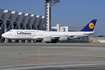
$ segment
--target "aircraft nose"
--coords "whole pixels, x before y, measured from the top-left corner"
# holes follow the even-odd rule
[[[5,38],[9,36],[5,33],[1,35],[1,36]]]
[[[5,37],[5,34],[2,34],[2,37]]]

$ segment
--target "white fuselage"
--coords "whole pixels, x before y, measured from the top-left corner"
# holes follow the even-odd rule
[[[82,31],[78,32],[56,32],[52,31],[50,32],[38,30],[11,30],[3,34],[2,35],[2,36],[8,39],[14,39],[12,40],[17,39],[23,39],[27,40],[28,39],[35,39],[49,37],[54,38],[62,36],[70,37],[74,36],[72,37],[77,38],[87,36],[95,34],[94,33],[94,31],[88,32],[80,32]]]

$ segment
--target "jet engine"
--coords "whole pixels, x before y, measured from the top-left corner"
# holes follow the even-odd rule
[[[68,40],[68,36],[60,36],[59,39],[59,41],[64,41]]]
[[[44,37],[42,41],[43,42],[51,42],[51,37]]]

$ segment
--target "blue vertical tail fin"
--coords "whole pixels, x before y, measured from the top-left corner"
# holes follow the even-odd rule
[[[81,31],[93,31],[96,23],[97,19],[94,19],[86,25]]]

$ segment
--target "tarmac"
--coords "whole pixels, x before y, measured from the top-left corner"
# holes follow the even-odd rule
[[[47,43],[0,43],[0,70],[105,70],[105,44],[98,44],[82,43],[57,43],[53,44],[49,43],[45,44]]]
[[[80,46],[89,47],[87,46],[96,47],[105,47],[105,43],[102,44],[98,43],[93,44],[89,43],[0,43],[0,46],[78,46],[82,47]]]

